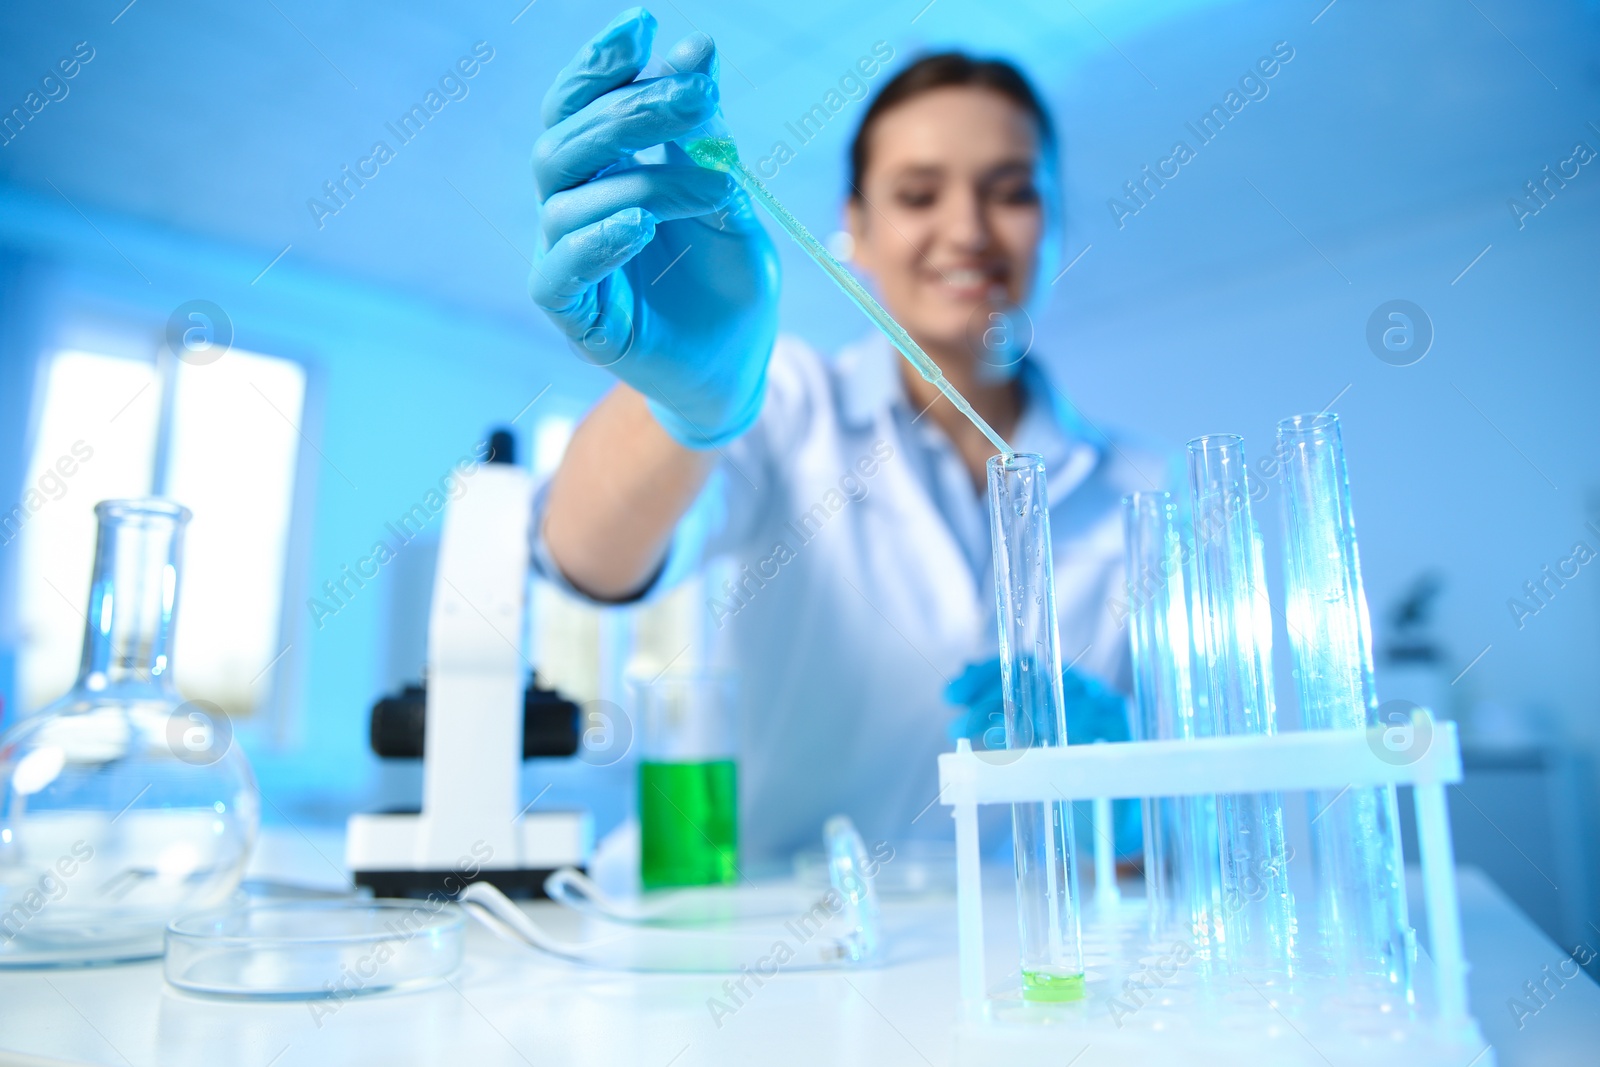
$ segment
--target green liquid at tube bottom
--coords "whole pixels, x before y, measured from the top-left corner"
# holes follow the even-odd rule
[[[1045,1002],[1066,1002],[1080,1000],[1084,994],[1084,974],[1064,975],[1045,972],[1032,972],[1024,970],[1022,974],[1023,980],[1023,998],[1028,1001]]]
[[[738,853],[736,763],[730,759],[706,761],[670,762],[642,761],[639,766],[639,798],[641,841],[641,881],[645,888],[726,884],[736,881]]]

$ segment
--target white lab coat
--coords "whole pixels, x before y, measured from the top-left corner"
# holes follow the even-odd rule
[[[879,337],[863,340],[829,362],[796,338],[782,337],[773,352],[765,407],[752,430],[722,450],[724,460],[677,530],[664,570],[646,595],[655,595],[713,559],[727,559],[734,578],[706,591],[714,661],[737,670],[741,684],[741,847],[747,860],[785,858],[797,848],[816,846],[823,821],[834,812],[851,815],[867,841],[950,835],[949,812],[937,803],[936,755],[953,747],[947,731],[955,712],[942,692],[967,664],[996,656],[997,633],[986,502],[941,430],[909,406],[892,349]],[[1043,455],[1047,471],[1062,661],[1124,692],[1129,690],[1128,639],[1111,602],[1125,599],[1120,500],[1127,492],[1160,487],[1167,465],[1157,454],[1104,436],[1081,419],[1031,359],[1020,368],[1026,403],[1011,446]],[[567,588],[541,540],[535,540],[535,569]],[[535,530],[541,530],[545,492],[537,494]]]

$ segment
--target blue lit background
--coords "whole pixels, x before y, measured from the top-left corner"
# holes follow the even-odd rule
[[[1367,585],[1382,646],[1390,608],[1423,571],[1444,577],[1437,633],[1448,653],[1449,711],[1496,746],[1575,758],[1576,786],[1479,826],[1478,837],[1565,922],[1596,914],[1587,859],[1558,877],[1498,846],[1564,817],[1552,857],[1592,835],[1588,762],[1600,741],[1600,567],[1584,569],[1520,627],[1508,603],[1600,522],[1600,161],[1580,166],[1534,215],[1524,186],[1600,140],[1600,9],[1592,2],[1310,0],[1296,3],[818,2],[800,5],[681,0],[656,9],[665,39],[703,28],[722,46],[725,111],[746,152],[761,153],[881,40],[900,57],[951,44],[1011,56],[1029,70],[1055,107],[1065,146],[1067,238],[1036,344],[1088,416],[1174,448],[1199,432],[1239,431],[1258,452],[1278,417],[1333,404],[1345,422]],[[492,423],[507,421],[548,385],[541,411],[579,413],[607,381],[571,358],[524,297],[524,278],[537,243],[528,158],[550,75],[614,11],[577,2],[323,5],[294,0],[232,5],[113,1],[8,7],[0,17],[0,111],[10,111],[79,40],[96,56],[0,153],[0,500],[21,494],[38,357],[69,318],[161,323],[181,301],[205,297],[228,310],[243,346],[304,360],[312,372],[311,438],[319,449],[307,570],[315,584],[357,555]],[[283,729],[251,749],[266,791],[283,811],[330,821],[369,799],[376,767],[366,748],[366,708],[414,671],[397,654],[397,615],[422,609],[397,579],[301,636]],[[469,87],[320,229],[307,205],[479,40],[495,50]],[[818,231],[837,226],[845,148],[861,104],[851,104],[770,183]],[[1280,41],[1294,56],[1167,185],[1134,206],[1123,187],[1159,160]],[[825,348],[859,335],[862,322],[812,267],[785,246],[784,324]],[[1435,331],[1427,357],[1407,368],[1382,362],[1367,345],[1368,317],[1393,298],[1420,305]],[[13,561],[0,557],[0,647],[12,642]]]

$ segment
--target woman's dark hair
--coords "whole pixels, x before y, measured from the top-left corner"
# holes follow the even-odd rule
[[[1055,143],[1054,129],[1047,109],[1029,81],[1017,67],[1004,60],[976,58],[962,52],[945,52],[919,57],[882,87],[867,107],[851,145],[850,154],[851,198],[861,198],[861,184],[867,169],[870,137],[877,122],[887,111],[923,93],[946,87],[971,87],[989,89],[1006,97],[1031,116],[1037,125],[1041,143],[1047,153],[1053,152]]]

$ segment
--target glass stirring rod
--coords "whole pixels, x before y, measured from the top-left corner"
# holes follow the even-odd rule
[[[715,117],[679,143],[697,165],[730,174],[743,190],[766,210],[786,233],[793,238],[885,335],[926,381],[933,385],[1008,458],[1016,453],[1005,441],[947,380],[937,365],[868,291],[767,189],[764,184],[742,163],[732,138],[712,127],[721,125],[719,118]],[[713,133],[709,136],[695,136],[703,132]]]

